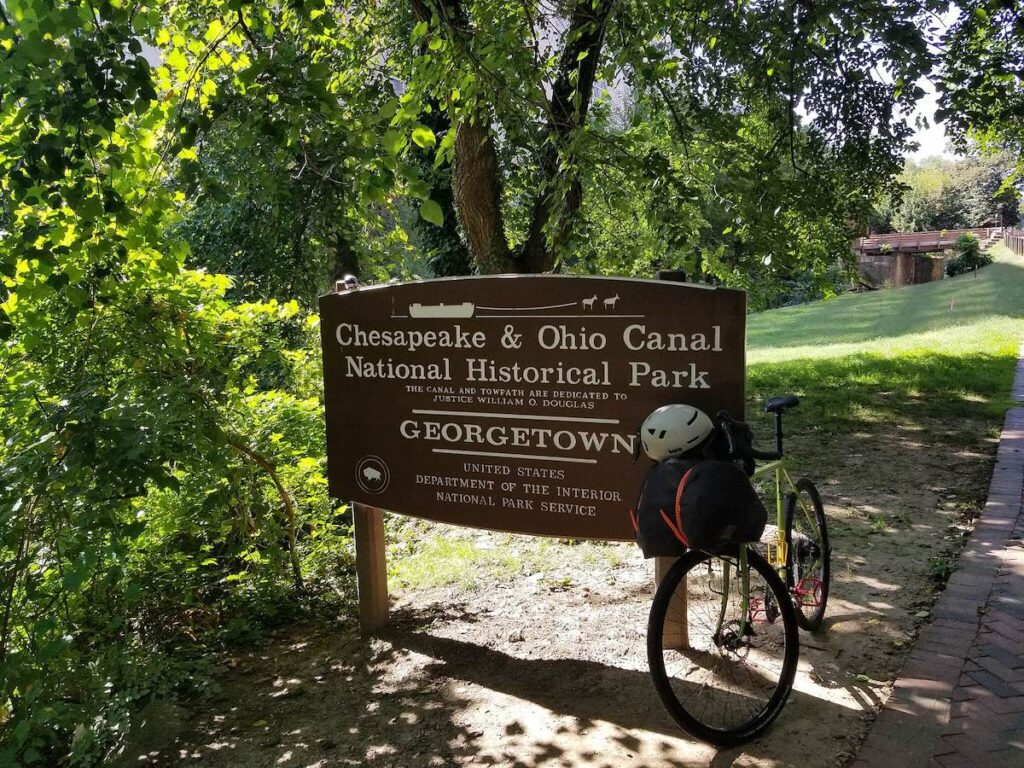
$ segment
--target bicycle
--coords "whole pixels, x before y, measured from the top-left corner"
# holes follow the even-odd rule
[[[776,484],[776,524],[767,536],[766,557],[753,544],[718,553],[691,550],[677,560],[662,579],[652,604],[648,627],[648,661],[657,692],[673,719],[691,735],[719,746],[731,746],[748,741],[764,730],[779,714],[791,691],[799,656],[799,626],[809,630],[820,626],[827,600],[830,550],[822,504],[813,483],[803,478],[793,482],[787,469],[782,448],[782,414],[800,401],[794,396],[771,398],[765,408],[776,416],[776,452],[762,452],[748,446],[744,456],[735,444],[733,428],[738,425],[725,411],[718,414],[717,425],[728,447],[729,456],[748,462],[748,473],[756,477],[774,473]],[[754,459],[771,462],[757,469]],[[783,497],[784,481],[791,490]],[[804,532],[814,525],[813,536]]]
[[[815,631],[821,627],[829,594],[831,550],[826,520],[820,494],[812,481],[804,477],[793,480],[783,450],[782,418],[787,410],[800,404],[795,395],[771,397],[765,404],[764,410],[775,415],[775,451],[759,451],[751,447],[748,451],[751,459],[770,462],[753,468],[752,477],[756,479],[774,475],[776,518],[775,526],[766,526],[766,534],[762,538],[766,557],[783,579],[793,599],[800,627],[807,631]],[[730,455],[742,453],[733,442],[734,422],[726,411],[718,413],[718,426],[729,446]]]

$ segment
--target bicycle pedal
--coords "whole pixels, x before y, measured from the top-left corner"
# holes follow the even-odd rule
[[[823,582],[819,579],[815,578],[805,577],[800,582],[793,590],[799,604],[803,607],[808,607],[817,608],[822,604]]]
[[[778,615],[778,613],[774,606],[769,604],[760,598],[751,598],[748,613],[750,634],[753,634],[752,625],[757,624],[769,624],[774,622]]]

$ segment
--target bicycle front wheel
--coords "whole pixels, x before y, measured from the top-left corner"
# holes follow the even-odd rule
[[[771,565],[758,553],[748,549],[746,579],[738,557],[716,556],[694,550],[681,557],[666,574],[653,600],[648,627],[648,659],[655,687],[668,712],[684,730],[696,737],[719,746],[730,746],[750,740],[767,727],[779,713],[792,687],[798,661],[799,643],[796,613],[785,586]]]
[[[797,612],[797,618],[801,628],[812,632],[820,627],[823,619],[829,594],[831,549],[822,501],[814,484],[805,477],[796,482],[795,492],[787,496],[785,508],[786,565],[787,585],[790,589]]]

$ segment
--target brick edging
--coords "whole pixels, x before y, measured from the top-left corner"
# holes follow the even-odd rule
[[[1010,399],[1016,403],[1024,402],[1024,341],[1022,341],[1018,356],[1018,361],[1013,386],[1012,384]]]
[[[955,690],[979,631],[982,616],[991,595],[1012,534],[1022,512],[1022,490],[1024,486],[1024,407],[1013,407],[1006,413],[985,507],[958,561],[958,566],[931,612],[931,621],[924,625],[896,680],[891,696],[883,707],[860,748],[852,768],[870,768],[893,765],[896,755],[902,768],[935,764],[932,757],[942,752],[941,737],[949,724]],[[1018,365],[1013,391],[1014,399],[1024,399],[1024,361],[1023,357]]]

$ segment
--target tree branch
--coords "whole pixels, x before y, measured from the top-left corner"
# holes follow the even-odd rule
[[[30,501],[23,516],[24,524],[16,553],[11,562],[10,579],[4,579],[6,593],[3,600],[3,615],[0,621],[0,663],[6,659],[11,630],[10,621],[13,609],[13,604],[19,573],[19,566],[25,559],[27,551],[29,537],[33,521],[33,515],[40,496],[35,494]]]
[[[545,134],[545,145],[540,165],[542,179],[524,245],[519,257],[519,266],[523,272],[549,272],[555,265],[556,255],[570,232],[572,219],[582,203],[582,188],[577,171],[572,169],[570,142],[585,122],[591,101],[608,20],[616,0],[598,0],[596,7],[588,0],[580,0],[574,7],[557,70],[558,75],[552,86],[551,114]]]
[[[267,473],[274,485],[283,505],[288,526],[288,535],[290,562],[292,568],[294,585],[299,591],[305,587],[297,551],[297,512],[294,500],[282,481],[273,464],[256,450],[248,446],[241,436],[227,432],[223,432],[224,437],[229,446],[241,455],[254,463]]]
[[[237,12],[237,21],[245,36],[257,51],[262,51],[262,47],[255,38],[244,19],[241,8]]]

